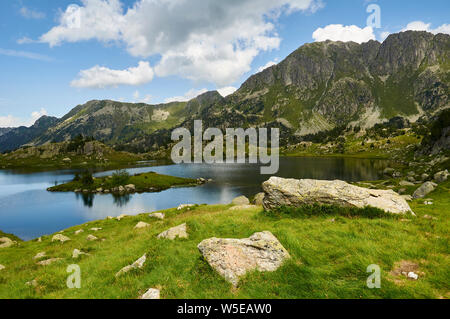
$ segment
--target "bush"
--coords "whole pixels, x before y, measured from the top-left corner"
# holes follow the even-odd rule
[[[81,176],[81,180],[82,184],[88,186],[93,184],[94,182],[94,180],[92,174],[88,171],[84,171]]]
[[[130,178],[130,177],[129,173],[125,170],[117,170],[112,176],[112,181],[113,185],[118,186],[127,184]]]
[[[73,179],[73,181],[77,182],[81,180],[80,175],[79,173],[76,173]]]

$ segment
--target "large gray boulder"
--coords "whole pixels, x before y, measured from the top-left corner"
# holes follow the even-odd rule
[[[293,206],[295,207],[307,204],[323,204],[362,208],[369,206],[381,209],[387,212],[397,214],[413,213],[407,202],[398,194],[391,190],[377,190],[364,188],[352,185],[340,180],[330,181],[305,179],[301,180],[272,177],[267,181],[262,184],[265,194],[263,205],[266,210],[282,206]]]
[[[429,194],[430,193],[434,191],[437,184],[436,184],[432,182],[427,182],[423,184],[414,192],[413,197],[415,199],[423,198]]]
[[[264,232],[256,233],[250,237],[243,239],[228,239],[212,238],[204,240],[198,245],[198,249],[210,266],[229,282],[237,286],[240,277],[253,270],[264,271],[274,271],[278,269],[286,259],[290,257],[287,251],[272,233],[266,231]]]

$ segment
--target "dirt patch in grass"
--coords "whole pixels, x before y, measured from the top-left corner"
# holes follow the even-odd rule
[[[393,270],[389,273],[393,278],[394,284],[401,285],[403,282],[402,278],[403,279],[409,278],[408,277],[408,273],[412,272],[419,275],[419,278],[425,275],[424,274],[424,273],[420,271],[420,267],[418,263],[411,261],[405,260],[401,260],[403,261],[395,262]]]

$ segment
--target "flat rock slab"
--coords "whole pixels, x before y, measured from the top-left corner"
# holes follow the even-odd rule
[[[344,207],[352,207],[363,208],[368,206],[375,207],[390,213],[399,214],[413,213],[406,200],[392,190],[377,190],[364,188],[352,185],[340,180],[330,181],[303,179],[301,180],[272,177],[267,181],[262,184],[265,194],[263,205],[266,210],[273,209],[282,206],[292,206],[297,207],[303,205],[323,204],[330,205],[336,205]]]
[[[141,299],[145,299],[149,300],[154,299],[160,299],[160,290],[152,288],[151,288],[144,294],[139,298]]]
[[[58,234],[52,237],[52,242],[57,241],[63,242],[70,241],[70,238],[61,234]]]
[[[187,227],[186,223],[169,229],[163,232],[156,237],[159,239],[167,239],[174,240],[176,237],[181,238],[188,238]]]
[[[118,277],[134,269],[139,269],[143,268],[147,258],[145,253],[144,255],[132,264],[124,267],[118,272],[117,272],[115,276]]]
[[[253,270],[264,271],[274,271],[278,269],[286,259],[291,257],[287,251],[273,234],[267,231],[256,233],[249,238],[241,239],[228,239],[212,238],[202,241],[198,246],[199,251],[210,265],[215,270],[230,283],[237,287],[240,277]]]
[[[0,239],[0,248],[7,248],[13,246],[16,242],[7,237],[3,237],[1,238]]]

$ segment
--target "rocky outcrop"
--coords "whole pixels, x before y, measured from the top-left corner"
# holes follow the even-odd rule
[[[437,185],[438,184],[436,184],[432,182],[427,182],[423,184],[414,192],[413,197],[415,199],[423,198],[429,194],[430,193],[434,191]]]
[[[446,181],[450,175],[448,171],[449,170],[444,170],[446,171],[441,171],[437,173],[434,175],[434,179],[436,182],[437,183],[442,183]]]
[[[282,206],[296,206],[316,204],[339,205],[337,206],[363,208],[369,206],[381,209],[390,213],[398,214],[413,213],[405,200],[399,195],[391,190],[377,190],[358,187],[339,180],[333,181],[312,180],[306,179],[301,180],[273,177],[263,183],[263,187],[265,194],[263,203],[266,210],[273,209]]]
[[[198,249],[210,266],[229,282],[237,286],[240,277],[253,270],[264,271],[274,271],[278,269],[286,259],[290,257],[287,251],[272,233],[267,231],[256,233],[249,238],[241,239],[228,239],[212,238],[204,240],[198,245]]]
[[[265,196],[265,193],[257,193],[259,194],[255,195],[254,200],[254,204],[258,206],[262,206],[263,204],[263,200]]]
[[[187,227],[186,223],[183,224],[172,228],[171,228],[163,232],[156,237],[159,239],[166,239],[173,240],[178,237],[179,238],[188,238]]]

